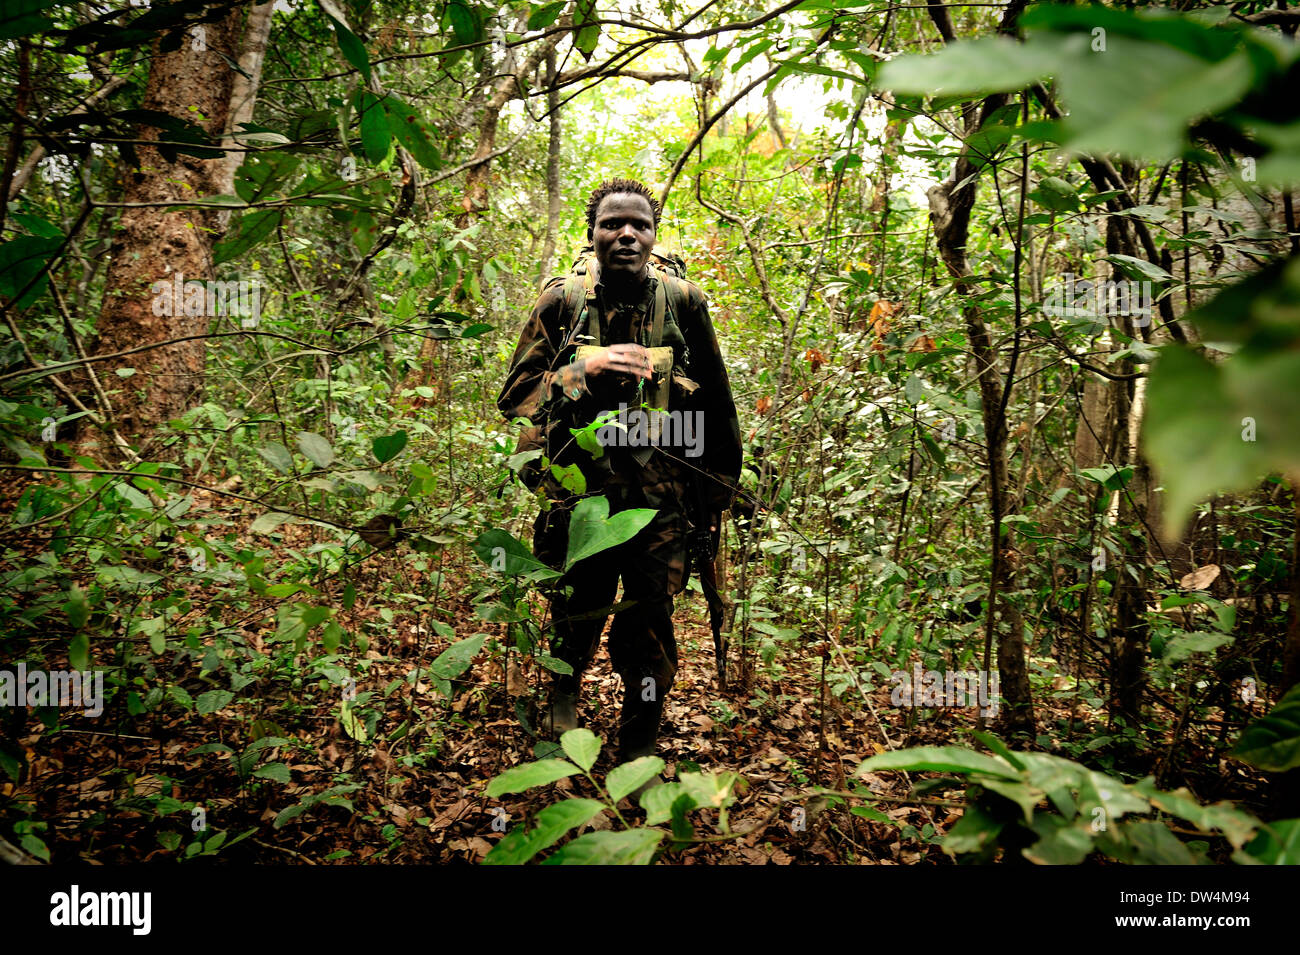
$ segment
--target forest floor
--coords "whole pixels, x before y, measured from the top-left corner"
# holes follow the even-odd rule
[[[400,591],[431,592],[426,571],[403,546],[369,556],[352,577],[363,596],[345,611],[338,578],[325,589],[347,632],[371,635],[369,648],[341,652],[376,715],[373,737],[362,741],[340,719],[338,680],[318,665],[323,651],[316,646],[243,688],[235,700],[205,715],[169,699],[146,713],[127,716],[120,693],[99,721],[66,714],[59,732],[42,732],[34,714],[15,727],[25,763],[21,781],[0,783],[1,806],[27,805],[54,860],[112,863],[177,860],[338,864],[362,862],[477,863],[509,829],[530,823],[539,810],[567,796],[596,796],[582,776],[494,801],[484,791],[494,775],[535,757],[536,738],[516,718],[517,707],[534,723],[547,674],[481,654],[447,699],[413,675],[452,641],[432,636],[403,604]],[[824,682],[820,643],[790,643],[746,688],[718,691],[703,597],[690,590],[677,599],[679,670],[666,707],[658,750],[670,778],[683,769],[738,772],[737,799],[729,811],[730,837],[724,838],[715,809],[691,813],[700,843],[666,853],[668,864],[950,864],[936,842],[961,816],[944,798],[918,806],[902,773],[853,775],[861,761],[888,748],[968,741],[975,709],[911,711],[890,706],[888,687],[868,691],[866,701],[852,685],[838,698]],[[605,742],[593,775],[609,771],[622,689],[603,646],[584,683],[579,720]],[[478,631],[501,635],[502,627],[477,618],[470,583],[482,579],[461,547],[447,549],[441,612],[461,640]],[[152,675],[137,685],[179,686],[191,700],[228,683],[216,672],[202,673],[198,658],[215,643],[208,637],[197,654],[137,656],[132,670]],[[234,663],[285,652],[276,638],[275,600],[254,604],[263,610],[223,652]],[[861,799],[834,806],[805,797],[812,786],[843,791],[867,785],[891,823],[849,812]],[[275,548],[306,548],[315,528],[284,525]],[[619,821],[605,812],[586,828],[617,828]],[[202,805],[207,829],[196,834],[192,804]],[[215,614],[200,591],[193,593],[198,615]],[[102,636],[91,648],[105,664],[110,640]],[[400,740],[384,741],[405,720],[413,729]],[[247,519],[232,507],[224,516],[240,527]],[[1040,722],[1069,715],[1040,709]],[[623,812],[630,823],[644,817],[634,807]],[[224,512],[218,498],[195,503]],[[65,666],[54,652],[44,665]]]

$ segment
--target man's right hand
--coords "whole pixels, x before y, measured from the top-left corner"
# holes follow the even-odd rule
[[[586,376],[598,376],[606,372],[612,372],[638,378],[652,379],[653,373],[649,353],[645,347],[632,343],[624,343],[610,346],[598,353],[584,359]]]

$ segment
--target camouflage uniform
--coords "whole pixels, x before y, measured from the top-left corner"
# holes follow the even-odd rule
[[[726,371],[702,291],[687,281],[685,303],[670,302],[661,343],[674,349],[674,380],[670,408],[703,412],[702,453],[692,458],[680,447],[645,449],[608,447],[600,460],[578,448],[569,431],[626,402],[635,405],[635,383],[609,373],[587,379],[580,366],[570,364],[575,345],[569,341],[572,313],[565,303],[562,277],[545,286],[523,331],[497,406],[508,419],[528,417],[535,426],[521,441],[520,447],[547,447],[548,458],[559,465],[578,464],[587,480],[589,495],[605,494],[612,512],[648,507],[658,511],[653,521],[628,542],[578,563],[558,584],[574,586],[572,597],[552,594],[553,654],[573,666],[575,676],[558,678],[556,689],[576,694],[582,674],[594,656],[621,576],[624,607],[616,612],[610,634],[610,660],[625,683],[624,729],[638,721],[657,725],[663,698],[672,686],[678,664],[672,620],[673,597],[685,587],[694,470],[703,469],[709,512],[718,514],[730,506],[742,456],[738,422]],[[607,300],[597,276],[596,301],[601,345],[646,341],[658,273],[651,268],[638,305],[620,308]],[[538,475],[553,505],[538,516],[534,531],[534,549],[540,559],[558,569],[567,550],[569,515],[578,498],[563,490],[547,471]]]

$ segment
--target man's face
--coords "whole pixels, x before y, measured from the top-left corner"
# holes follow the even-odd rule
[[[635,193],[614,193],[604,197],[597,208],[591,239],[604,278],[620,281],[632,281],[640,277],[648,261],[656,240],[653,211],[647,198]]]

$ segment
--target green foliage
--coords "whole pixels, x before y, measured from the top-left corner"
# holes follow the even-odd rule
[[[543,759],[508,769],[490,781],[485,794],[490,798],[535,788],[581,773],[601,798],[569,798],[540,810],[531,829],[521,827],[509,833],[488,852],[483,864],[524,864],[602,812],[611,811],[623,827],[619,830],[599,830],[579,835],[545,858],[542,865],[648,865],[655,861],[667,836],[674,845],[685,845],[693,838],[694,828],[686,814],[697,809],[719,809],[719,825],[727,832],[726,811],[734,802],[738,774],[727,772],[719,774],[683,772],[678,781],[653,786],[644,792],[640,801],[646,816],[643,827],[629,824],[617,807],[632,791],[654,779],[665,767],[662,759],[650,755],[611,768],[603,786],[590,774],[602,748],[599,739],[587,729],[575,729],[561,735],[561,747],[569,759]],[[658,827],[670,821],[671,832]]]
[[[942,841],[943,849],[963,863],[990,862],[1000,853],[1017,853],[1032,863],[1043,865],[1077,865],[1094,853],[1128,864],[1190,865],[1207,863],[1204,848],[1181,841],[1162,819],[1169,816],[1189,823],[1206,837],[1223,836],[1233,848],[1234,862],[1282,864],[1295,857],[1293,829],[1298,820],[1267,824],[1225,802],[1202,806],[1185,788],[1170,793],[1157,790],[1151,777],[1130,784],[1051,754],[1011,751],[993,737],[977,734],[996,754],[990,756],[957,746],[923,747],[880,754],[863,761],[857,773],[896,770],[952,774],[964,781],[968,803],[963,816]]]

